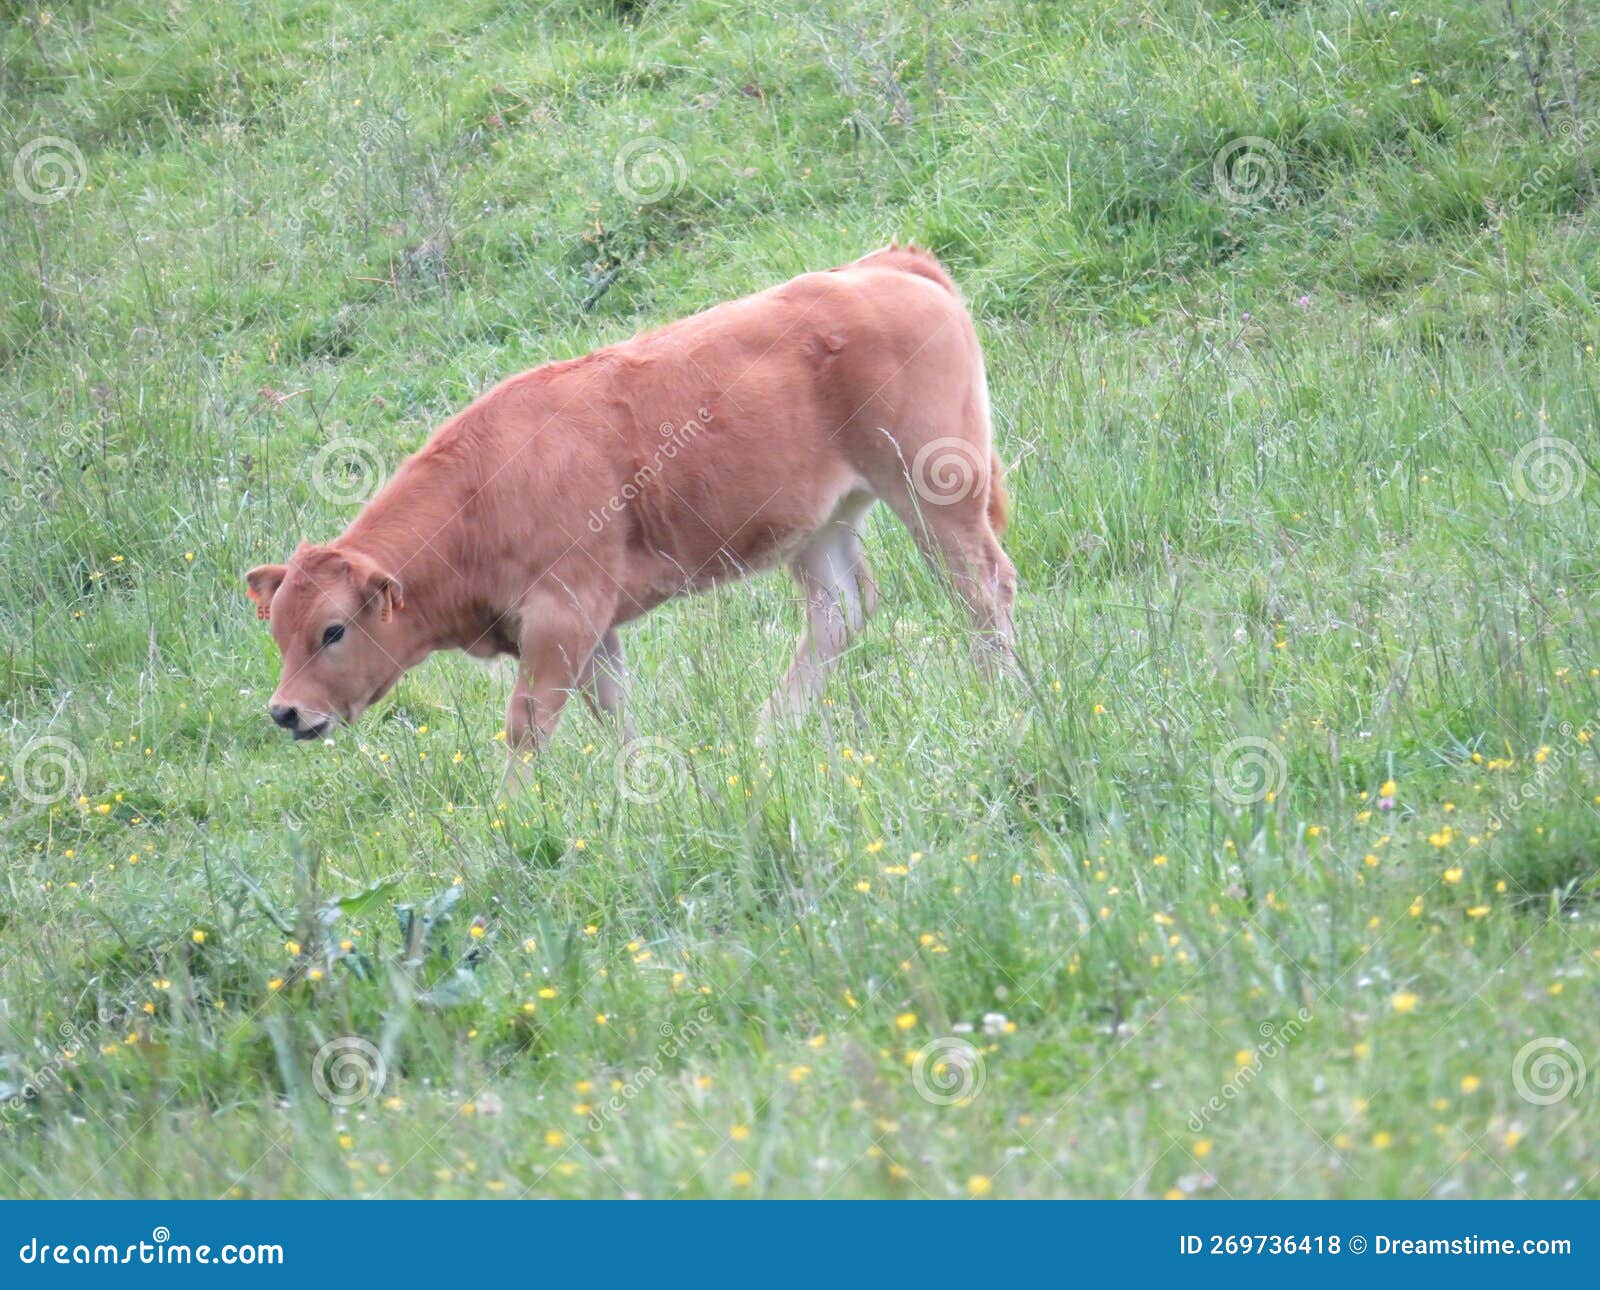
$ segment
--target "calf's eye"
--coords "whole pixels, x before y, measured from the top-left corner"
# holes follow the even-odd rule
[[[345,635],[345,627],[341,624],[335,624],[326,628],[322,637],[322,646],[326,647],[338,642]]]

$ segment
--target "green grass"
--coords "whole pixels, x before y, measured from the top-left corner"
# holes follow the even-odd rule
[[[714,0],[516,5],[400,0],[359,13],[332,4],[9,7],[0,80],[7,185],[0,194],[0,774],[0,1191],[3,1195],[1600,1196],[1594,1090],[1560,1085],[1599,1062],[1600,548],[1596,19],[1579,4],[1497,4],[824,2],[802,17]],[[262,714],[278,662],[239,575],[350,519],[310,478],[322,445],[354,437],[386,471],[493,380],[879,246],[895,236],[933,246],[957,274],[980,322],[1013,502],[1023,680],[988,689],[970,664],[962,624],[895,525],[876,515],[868,541],[885,602],[813,721],[758,749],[752,717],[790,653],[799,615],[781,576],[665,607],[626,633],[646,765],[575,705],[523,798],[500,799],[505,675],[436,657],[331,747],[283,742]],[[39,136],[65,139],[68,181],[62,201],[30,202],[9,163]],[[630,200],[615,161],[638,137],[666,140],[658,200]],[[346,1040],[352,1062],[385,1064],[381,1093],[319,1096]],[[1258,167],[1215,173],[1218,153],[1246,136]],[[1519,50],[1542,64],[1538,112]]]

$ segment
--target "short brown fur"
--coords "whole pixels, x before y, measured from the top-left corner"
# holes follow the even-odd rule
[[[807,625],[789,675],[768,704],[766,720],[797,713],[820,694],[827,673],[877,601],[857,529],[874,500],[886,501],[969,609],[990,655],[1009,660],[1015,571],[996,540],[1008,520],[999,460],[992,450],[984,366],[975,331],[952,280],[933,255],[893,246],[835,270],[807,275],[574,360],[550,363],[504,381],[440,426],[331,544],[299,546],[286,565],[261,566],[247,574],[248,591],[273,630],[285,667],[270,706],[276,721],[306,738],[355,719],[408,669],[439,648],[519,659],[506,730],[513,750],[546,740],[574,688],[625,723],[619,627],[673,597],[785,562],[805,595]]]

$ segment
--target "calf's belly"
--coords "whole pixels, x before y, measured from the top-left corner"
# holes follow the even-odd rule
[[[832,516],[841,498],[864,486],[852,471],[836,467],[811,478],[770,473],[756,477],[758,486],[742,488],[719,497],[682,499],[652,525],[638,528],[629,536],[627,587],[635,616],[677,595],[701,591],[783,564]]]

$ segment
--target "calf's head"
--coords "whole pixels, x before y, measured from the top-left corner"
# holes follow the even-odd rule
[[[359,552],[301,543],[285,565],[262,565],[246,574],[248,593],[257,606],[257,618],[268,619],[282,658],[282,674],[268,707],[272,720],[301,740],[326,735],[337,722],[351,723],[374,702],[383,696],[414,661],[397,614],[404,608],[399,580]]]

